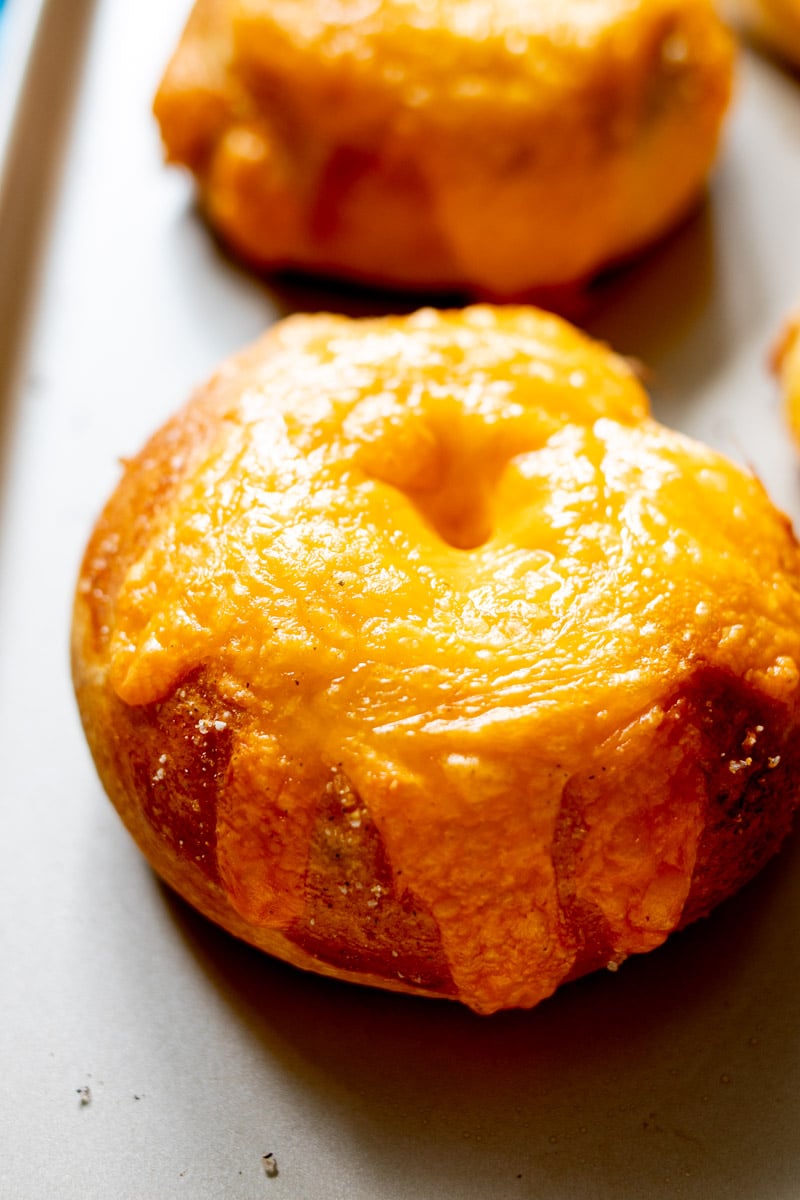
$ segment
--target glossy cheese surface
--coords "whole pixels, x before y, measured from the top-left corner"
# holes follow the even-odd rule
[[[199,669],[212,676],[216,703],[200,734],[236,722],[236,741],[217,820],[216,860],[233,906],[250,921],[286,930],[307,911],[308,848],[322,793],[336,794],[354,828],[368,820],[378,828],[393,874],[430,912],[458,994],[479,1010],[534,1003],[570,974],[580,947],[564,932],[565,888],[558,878],[565,790],[582,778],[580,849],[570,861],[570,904],[589,905],[611,932],[614,961],[656,945],[682,920],[705,820],[707,764],[698,760],[700,735],[681,707],[700,671],[715,671],[778,706],[796,707],[800,658],[800,573],[793,535],[756,480],[716,453],[654,423],[642,388],[628,364],[557,319],[529,309],[476,309],[353,322],[330,316],[292,318],[219,373],[202,402],[213,407],[214,429],[185,476],[180,454],[173,465],[179,479],[120,584],[108,643],[109,683],[124,706],[159,705]],[[748,744],[721,749],[732,775],[754,769]],[[595,775],[617,781],[592,799]]]

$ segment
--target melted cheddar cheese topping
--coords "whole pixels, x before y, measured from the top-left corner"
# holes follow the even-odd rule
[[[215,384],[222,420],[209,448],[160,515],[118,598],[110,675],[118,696],[130,706],[164,699],[197,667],[213,671],[221,707],[241,714],[230,804],[243,804],[251,822],[272,829],[266,809],[279,798],[280,880],[264,871],[235,811],[227,815],[218,853],[235,905],[265,923],[284,926],[302,912],[305,847],[321,786],[343,779],[380,829],[393,870],[433,913],[456,985],[475,1007],[534,1003],[569,971],[569,952],[559,940],[552,848],[562,791],[568,778],[619,755],[630,765],[637,805],[654,795],[649,833],[634,825],[621,792],[617,852],[584,838],[579,882],[629,953],[657,944],[677,922],[688,890],[702,818],[699,789],[661,813],[664,782],[648,757],[664,716],[661,702],[701,663],[727,668],[780,701],[796,694],[800,656],[800,583],[794,539],[757,481],[720,455],[654,423],[643,390],[629,365],[556,318],[528,309],[475,309],[356,321],[327,316],[289,319],[270,333],[262,347],[223,371]],[[657,857],[654,884],[642,882]]]

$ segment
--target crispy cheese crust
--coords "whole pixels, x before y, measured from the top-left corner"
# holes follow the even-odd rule
[[[328,316],[291,318],[227,365],[131,460],[88,545],[75,598],[73,672],[84,725],[103,783],[156,871],[199,909],[243,939],[304,968],[391,989],[458,998],[479,1012],[536,1004],[566,979],[660,945],[672,930],[705,913],[756,873],[786,835],[797,800],[800,636],[800,555],[790,527],[754,478],[714,452],[656,424],[629,365],[556,318],[531,309],[477,309],[357,321]]]
[[[540,0],[523,5],[514,0],[381,0],[310,4],[305,0],[198,0],[154,103],[169,159],[194,171],[209,220],[236,253],[260,269],[290,268],[413,289],[466,289],[487,299],[567,294],[607,265],[632,255],[676,222],[698,196],[710,168],[731,89],[732,43],[707,0]]]

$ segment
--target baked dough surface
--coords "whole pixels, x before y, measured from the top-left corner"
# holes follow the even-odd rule
[[[148,857],[176,890],[233,932],[298,965],[386,987],[457,997],[481,1012],[536,1004],[566,978],[658,946],[672,930],[707,911],[760,868],[788,830],[798,793],[798,664],[800,660],[800,557],[788,521],[772,507],[759,482],[715,452],[655,423],[631,367],[563,322],[531,309],[476,309],[357,321],[328,316],[290,318],[225,366],[129,465],[89,544],[78,587],[73,648],[76,687],[86,729],[105,786]]]
[[[304,0],[199,0],[154,103],[169,159],[194,171],[210,221],[235,252],[260,268],[295,268],[401,287],[467,289],[487,298],[558,295],[654,240],[682,216],[699,194],[711,165],[731,88],[732,42],[707,0],[347,0],[311,4]]]

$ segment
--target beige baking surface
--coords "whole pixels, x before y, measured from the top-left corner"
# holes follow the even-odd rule
[[[0,1196],[9,1200],[280,1200],[798,1200],[800,1180],[800,846],[796,839],[760,879],[712,918],[650,957],[572,986],[534,1012],[481,1020],[450,1005],[387,996],[304,976],[229,940],[166,893],[138,856],[101,793],[78,728],[66,665],[71,582],[90,522],[118,474],[116,457],[130,453],[222,356],[292,304],[388,308],[387,300],[293,287],[274,294],[222,259],[191,209],[188,181],[162,169],[148,101],[183,15],[184,1],[54,0],[48,83],[59,99],[29,105],[23,140],[36,159],[15,177],[26,189],[14,238],[0,228],[0,292],[15,335],[3,361],[4,472],[0,536],[0,712],[3,812],[0,1007]],[[800,522],[799,460],[788,440],[764,360],[783,315],[800,294],[800,83],[763,58],[744,61],[737,106],[709,203],[683,230],[610,289],[591,325],[651,367],[659,416],[753,464],[778,502]],[[88,34],[81,87],[74,72],[85,27]],[[261,1158],[273,1153],[279,1174],[268,1178]]]

